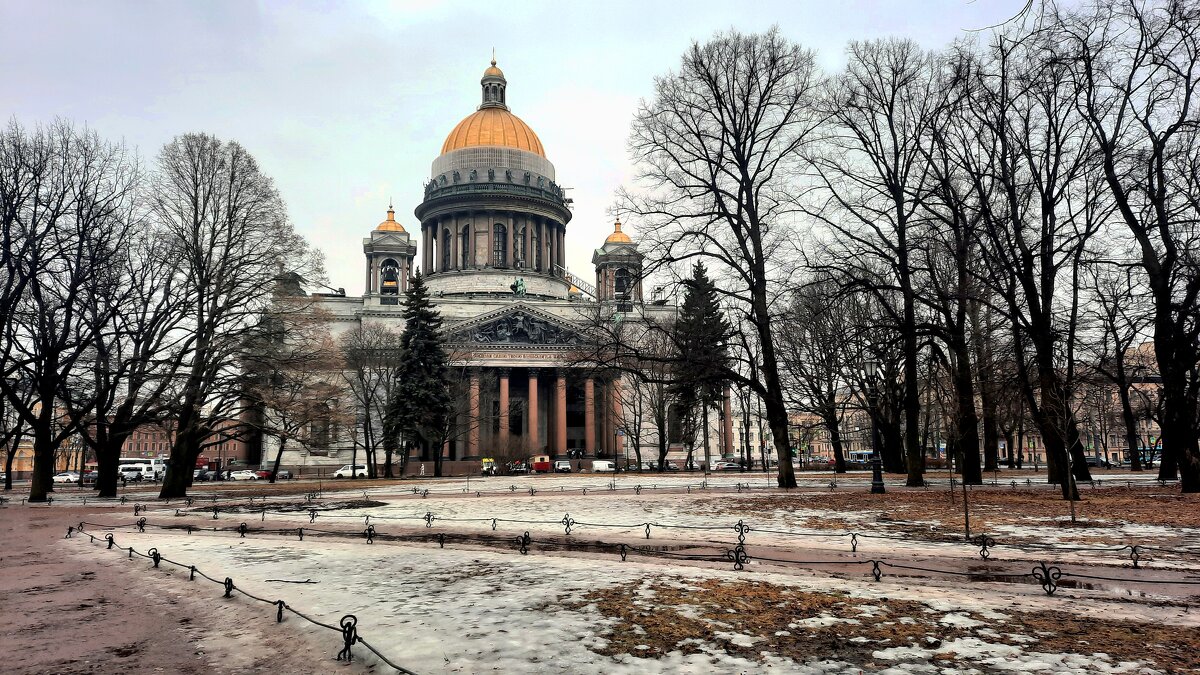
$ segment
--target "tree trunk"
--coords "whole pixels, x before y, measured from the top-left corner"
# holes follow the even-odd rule
[[[123,448],[128,436],[132,434],[133,429],[122,424],[112,423],[105,429],[98,425],[96,433],[97,477],[96,487],[99,492],[99,497],[112,498],[117,497],[117,483],[119,479],[119,461]]]
[[[5,469],[4,491],[12,491],[13,472],[12,468],[17,448],[19,441],[19,437],[11,441],[11,446],[6,450]]]
[[[286,437],[280,436],[279,440],[280,440],[278,451],[274,460],[272,469],[269,476],[269,482],[273,484],[276,482],[276,477],[278,473],[286,444]]]
[[[54,461],[56,448],[53,441],[52,416],[52,406],[44,406],[36,419],[37,424],[33,426],[34,450],[34,463],[29,498],[29,502],[45,502],[49,494],[53,489]],[[44,396],[42,400],[53,400],[52,392],[50,396]]]
[[[832,450],[834,455],[835,469],[835,473],[845,473],[847,471],[842,443],[839,423],[836,416],[831,420],[826,419],[825,423],[829,431]]]
[[[175,444],[172,449],[170,460],[171,465],[165,476],[159,497],[163,499],[182,498],[186,496],[192,473],[185,468],[194,465],[200,453],[201,431],[192,426],[190,420],[186,420],[181,416],[180,427],[177,432]]]
[[[978,418],[975,407],[974,386],[968,347],[964,335],[954,335],[952,347],[955,351],[954,368],[954,385],[956,404],[956,419],[953,426],[956,432],[955,444],[960,454],[960,470],[964,483],[974,485],[982,485],[978,432]]]

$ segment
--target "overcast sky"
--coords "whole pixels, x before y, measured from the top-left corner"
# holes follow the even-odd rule
[[[200,130],[243,143],[276,181],[298,230],[325,252],[331,284],[355,296],[363,291],[361,240],[384,218],[389,198],[395,199],[398,220],[413,234],[418,230],[412,214],[448,131],[480,103],[479,80],[494,48],[507,78],[509,106],[539,134],[561,185],[572,188],[574,215],[567,234],[567,266],[585,278],[591,277],[590,255],[612,228],[606,210],[631,171],[625,143],[636,102],[651,94],[653,77],[674,68],[689,42],[731,27],[750,32],[778,24],[785,36],[817,51],[824,68],[839,69],[847,41],[895,35],[909,37],[930,48],[941,47],[971,29],[992,25],[1012,15],[1025,0],[793,0],[781,2],[520,2],[251,2],[247,0],[179,2],[0,0],[0,113],[30,126],[59,116],[89,125],[110,140],[123,139],[149,159],[176,134]]]

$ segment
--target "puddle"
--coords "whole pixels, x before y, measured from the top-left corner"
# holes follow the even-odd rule
[[[1130,588],[1112,584],[1066,577],[1058,580],[1057,584],[1059,588],[1065,588],[1087,590],[1097,590],[1131,597],[1144,598],[1151,597],[1142,591],[1136,591]],[[974,573],[968,578],[975,582],[987,582],[1041,584],[1030,575],[1012,574]]]

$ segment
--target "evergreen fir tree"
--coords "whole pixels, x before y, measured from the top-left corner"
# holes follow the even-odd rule
[[[704,446],[707,464],[707,410],[721,401],[729,367],[728,344],[731,334],[731,328],[720,307],[716,286],[708,276],[704,264],[697,262],[693,268],[691,277],[685,280],[684,301],[675,324],[675,341],[678,354],[674,375],[673,396],[686,420],[693,420],[690,436],[694,438],[694,431],[697,427],[705,432]]]
[[[441,317],[430,301],[429,292],[419,271],[412,279],[405,296],[403,315],[407,323],[401,338],[401,363],[385,426],[389,434],[402,433],[409,439],[423,442],[433,453],[435,460],[435,476],[441,473],[441,448],[447,434],[453,406],[449,375],[448,357],[443,347],[440,333]]]

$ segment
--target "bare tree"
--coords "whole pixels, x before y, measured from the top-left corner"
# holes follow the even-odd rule
[[[135,227],[129,216],[141,173],[136,160],[121,146],[106,144],[94,133],[77,130],[63,121],[45,128],[27,132],[13,122],[0,136],[0,203],[6,243],[3,286],[0,308],[4,313],[2,352],[4,359],[0,388],[10,410],[21,417],[34,442],[34,467],[30,501],[44,501],[52,487],[56,453],[61,443],[75,432],[79,420],[63,414],[61,402],[77,363],[89,353],[96,331],[107,322],[113,309],[92,293],[105,283]]]
[[[1104,184],[1115,203],[1117,215],[1134,239],[1154,308],[1153,335],[1155,357],[1162,380],[1162,420],[1163,458],[1159,477],[1173,478],[1177,462],[1183,492],[1200,492],[1200,245],[1197,235],[1200,212],[1200,128],[1197,123],[1200,89],[1200,8],[1193,3],[1170,0],[1145,2],[1105,0],[1077,12],[1056,14],[1048,52],[1071,69],[1077,107],[1092,133],[1092,148],[1100,154]]]
[[[384,451],[384,477],[393,478],[392,463],[397,447],[384,441],[387,436],[382,427],[399,370],[401,333],[378,323],[369,323],[349,331],[341,337],[341,348],[345,362],[343,377],[354,397],[361,416],[363,444],[368,456],[368,465],[371,477],[375,477],[375,454],[381,447]],[[407,457],[405,453],[401,453],[399,473],[403,475]]]
[[[111,267],[113,272],[92,286],[93,304],[85,310],[86,319],[95,323],[90,353],[78,364],[77,372],[63,398],[67,413],[76,419],[81,438],[95,452],[98,468],[97,488],[101,497],[115,497],[120,456],[126,440],[142,425],[166,423],[186,353],[187,334],[179,328],[184,315],[183,298],[175,289],[174,263],[158,233],[143,224]]]
[[[837,473],[846,473],[841,423],[849,395],[848,371],[857,365],[852,361],[858,353],[851,343],[853,337],[846,328],[851,325],[847,304],[854,301],[842,294],[836,283],[827,279],[800,285],[780,326],[779,352],[786,379],[789,405],[792,409],[812,414],[821,421],[829,436]]]
[[[918,245],[920,195],[928,170],[924,145],[929,139],[929,130],[946,94],[932,55],[910,40],[851,42],[847,69],[828,86],[822,107],[830,118],[824,152],[813,158],[819,189],[808,213],[835,232],[836,244],[826,248],[833,258],[816,266],[834,269],[861,289],[880,295],[880,307],[890,312],[882,317],[896,327],[904,341],[904,440],[909,486],[923,485],[923,456],[919,441],[920,402],[918,309],[915,249]],[[879,274],[880,268],[888,270],[886,277]],[[890,303],[893,292],[899,304]]]
[[[265,314],[279,279],[285,271],[313,278],[319,275],[319,262],[288,222],[284,205],[270,178],[264,175],[251,155],[236,142],[223,142],[206,134],[186,134],[175,139],[161,149],[152,197],[154,214],[177,263],[177,289],[187,300],[188,313],[182,326],[189,334],[188,355],[176,406],[176,435],[160,496],[165,498],[185,496],[193,465],[207,440],[219,426],[240,416],[244,380],[237,364],[248,337]]]
[[[1088,240],[1099,230],[1108,208],[1099,191],[1097,167],[1089,147],[1089,131],[1074,107],[1067,84],[1069,72],[1062,64],[1046,58],[1046,34],[1021,35],[1018,42],[1003,33],[995,36],[971,81],[972,92],[964,112],[977,146],[959,156],[979,208],[985,239],[983,277],[1004,308],[1011,328],[1015,363],[1028,408],[1045,442],[1050,480],[1061,485],[1064,497],[1075,498],[1067,467],[1078,481],[1090,479],[1071,405],[1079,311],[1078,280]]]
[[[818,123],[813,104],[818,75],[812,53],[790,42],[773,29],[762,35],[749,35],[731,31],[691,45],[683,57],[678,71],[656,78],[654,100],[642,103],[633,124],[629,150],[637,161],[637,190],[622,191],[619,209],[636,214],[645,225],[648,258],[661,268],[694,258],[704,259],[720,282],[729,311],[746,313],[761,360],[753,380],[731,368],[727,380],[752,389],[763,399],[780,463],[779,485],[787,488],[796,486],[788,449],[788,422],[775,346],[775,303],[787,281],[774,254],[792,238],[793,213],[792,185],[799,172],[800,153]]]

